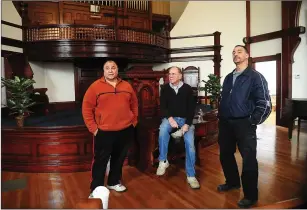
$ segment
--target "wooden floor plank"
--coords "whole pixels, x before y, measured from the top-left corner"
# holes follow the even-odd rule
[[[127,166],[123,170],[123,181],[129,190],[124,193],[119,193],[112,191],[110,195],[109,208],[229,208],[237,208],[237,201],[242,198],[243,194],[242,189],[226,193],[220,193],[216,191],[217,185],[225,181],[222,169],[219,160],[219,146],[215,144],[200,150],[201,165],[195,169],[202,189],[196,190],[192,190],[186,182],[186,174],[184,168],[184,164],[171,165],[164,177],[157,177],[154,169],[146,173],[139,172],[136,168]],[[283,203],[289,207],[289,202],[282,201],[302,197],[302,187],[305,183],[306,175],[305,164],[307,148],[307,129],[301,131],[299,140],[297,140],[296,131],[293,132],[293,138],[290,142],[287,138],[287,129],[266,124],[258,126],[257,133],[258,140],[257,145],[258,151],[257,156],[259,164],[259,201],[256,207],[273,206],[277,203],[279,208]],[[86,199],[89,194],[89,190],[90,172],[70,173],[28,173],[2,172],[2,181],[17,179],[27,177],[27,188],[8,192],[2,192],[1,197],[2,201],[1,208],[73,208],[76,203],[81,199]],[[242,168],[242,161],[239,153],[237,152],[236,157],[240,172]]]

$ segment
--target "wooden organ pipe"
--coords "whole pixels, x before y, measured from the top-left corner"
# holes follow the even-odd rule
[[[147,11],[149,8],[149,2],[146,0],[127,0],[126,3],[126,7],[130,9],[140,10]],[[123,1],[117,0],[111,0],[103,1],[105,0],[99,1],[94,1],[78,0],[74,0],[74,2],[87,3],[91,4],[95,4],[105,6],[119,7],[123,7]]]

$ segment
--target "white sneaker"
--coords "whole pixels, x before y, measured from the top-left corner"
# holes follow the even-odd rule
[[[89,197],[87,198],[91,199],[89,198],[94,198],[93,193],[90,193]]]
[[[187,177],[187,181],[192,189],[199,189],[200,187],[200,185],[198,181],[195,177]]]
[[[169,163],[166,159],[166,161],[160,161],[159,164],[158,168],[156,172],[157,175],[159,176],[164,175],[166,170],[169,166]]]
[[[127,189],[124,185],[120,184],[116,184],[118,185],[111,186],[107,186],[108,189],[114,190],[118,192],[123,192],[127,190]]]

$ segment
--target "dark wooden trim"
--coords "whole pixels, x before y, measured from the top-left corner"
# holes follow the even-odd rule
[[[214,59],[214,55],[205,55],[201,56],[193,56],[177,57],[172,57],[170,58],[170,62],[182,62],[197,61],[203,61],[212,60]]]
[[[220,76],[221,60],[222,62],[221,52],[221,48],[215,48],[214,51],[214,60],[213,58],[214,64],[214,74],[218,76]],[[221,32],[216,31],[215,33],[214,31],[214,46],[220,46],[220,40]]]
[[[270,61],[278,60],[281,55],[282,54],[277,54],[275,55],[264,56],[258,57],[253,57],[252,60],[253,63],[265,62]]]
[[[79,98],[81,94],[79,92],[79,82],[80,80],[78,72],[78,66],[77,68],[76,64],[74,64],[74,83],[75,101],[79,101],[78,102],[80,101]]]
[[[12,1],[13,4],[15,8],[20,16],[21,17],[22,17],[21,12],[21,5],[20,1]]]
[[[282,93],[285,92],[284,88],[281,86],[284,75],[282,74],[281,65],[281,53],[274,55],[264,56],[252,58],[251,57],[253,68],[255,68],[255,63],[265,62],[272,61],[276,61],[276,125],[281,125],[283,120],[282,116],[284,104],[285,99],[288,98]]]
[[[170,39],[177,39],[192,38],[205,37],[214,36],[214,34],[202,34],[198,35],[194,35],[184,36],[170,37]]]
[[[2,20],[1,19],[1,24],[2,24],[10,26],[21,29],[23,29],[23,26],[6,21]]]
[[[250,24],[251,26],[250,22],[251,24],[251,14],[250,16],[251,6],[250,1],[246,1],[246,37],[250,37],[251,33],[251,29]],[[250,49],[250,45],[248,42],[246,45],[247,50],[248,48],[249,53],[251,53]]]
[[[170,54],[183,53],[188,53],[199,52],[203,52],[214,51],[216,49],[221,49],[222,46],[217,46],[211,45],[213,46],[207,46],[191,47],[175,48],[170,49]]]
[[[4,45],[15,47],[19,48],[23,48],[24,46],[24,45],[23,41],[18,40],[5,37],[1,37],[1,44]]]
[[[79,58],[98,57],[103,58],[107,57],[112,58],[124,58],[128,59],[133,62],[137,61],[148,62],[168,62],[169,49],[150,45],[146,44],[108,41],[98,40],[100,41],[83,41],[55,41],[27,42],[24,51],[30,61],[47,61]]]
[[[110,13],[103,13],[103,16],[106,17],[113,17],[118,18],[127,19],[130,17],[127,15],[121,15]],[[116,6],[115,8],[117,8]]]
[[[259,35],[250,37],[247,37],[243,38],[243,42],[246,44],[250,44],[260,42],[266,41],[270,40],[284,37],[289,36],[299,36],[300,34],[304,34],[306,29],[302,26],[298,26],[300,27],[294,27],[272,32]]]
[[[11,51],[5,50],[1,50],[1,57],[7,57],[11,55],[22,54],[23,54],[23,53]]]
[[[75,101],[66,101],[62,102],[53,102],[49,103],[49,104],[48,108],[50,112],[54,112],[58,111],[67,110],[75,109],[78,105]]]

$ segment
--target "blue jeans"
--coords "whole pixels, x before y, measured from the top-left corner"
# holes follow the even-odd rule
[[[190,125],[192,126],[189,126],[189,130],[184,134],[184,138],[186,154],[185,162],[186,172],[188,177],[195,177],[195,161],[196,157],[194,141],[194,132],[195,128],[194,125]],[[168,148],[170,137],[170,133],[173,129],[166,118],[164,118],[160,126],[159,137],[159,161],[163,161],[167,160],[167,156]],[[182,127],[185,123],[185,119],[183,118],[178,117],[174,117],[174,119],[177,123],[179,127]]]

